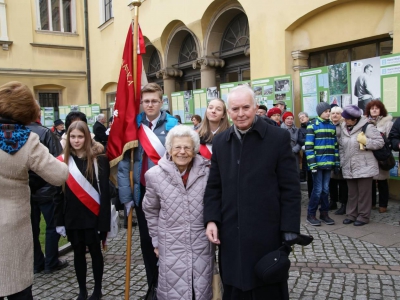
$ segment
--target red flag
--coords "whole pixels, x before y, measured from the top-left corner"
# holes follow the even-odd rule
[[[135,72],[137,72],[136,92],[134,91],[133,72],[132,73],[133,49],[132,26],[129,27],[123,54],[120,74],[117,87],[116,100],[114,108],[114,117],[112,126],[109,135],[107,149],[107,155],[110,162],[110,167],[115,166],[123,157],[124,152],[132,148],[137,147],[138,143],[136,117],[139,113],[141,84],[142,68],[142,58],[141,54],[145,52],[145,45],[143,35],[139,26],[139,30],[138,48],[140,52],[137,56],[137,64]]]

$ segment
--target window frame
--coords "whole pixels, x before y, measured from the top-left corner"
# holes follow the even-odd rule
[[[99,0],[99,14],[100,26],[104,24],[105,23],[109,24],[109,21],[114,19],[113,8],[113,0]],[[111,4],[110,18],[106,19],[106,3],[107,1],[110,5]]]
[[[59,2],[60,25],[60,31],[57,31],[53,30],[53,25],[51,7],[51,0],[46,0],[48,5],[48,9],[49,29],[43,30],[41,26],[40,9],[40,0],[35,0],[36,6],[36,25],[37,31],[45,32],[49,32],[61,34],[75,34],[77,33],[76,24],[76,0],[70,0],[71,2],[71,32],[67,31],[65,31],[64,26],[64,15],[62,7],[62,0],[58,0]]]

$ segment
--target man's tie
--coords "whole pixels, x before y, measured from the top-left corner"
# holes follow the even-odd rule
[[[142,165],[140,179],[140,183],[144,186],[146,186],[145,176],[144,175],[148,169],[148,156],[144,150],[143,152]],[[152,128],[152,124],[150,121],[148,126],[151,130]]]

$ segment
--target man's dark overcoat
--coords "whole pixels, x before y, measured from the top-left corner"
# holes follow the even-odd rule
[[[215,221],[219,229],[221,274],[224,284],[230,285],[244,291],[250,290],[265,284],[255,275],[254,268],[257,262],[266,254],[279,248],[282,242],[281,237],[281,232],[292,232],[299,233],[300,227],[300,209],[301,196],[299,178],[296,166],[296,162],[290,144],[290,134],[285,130],[268,124],[258,117],[251,128],[244,136],[242,143],[232,127],[214,137],[210,173],[204,197],[204,221],[206,226],[209,221]]]

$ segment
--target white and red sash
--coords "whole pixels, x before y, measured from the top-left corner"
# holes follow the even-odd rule
[[[209,160],[211,160],[212,152],[212,145],[210,144],[201,144],[199,149],[200,155]]]
[[[143,124],[140,125],[138,132],[138,138],[144,150],[153,163],[157,165],[159,161],[166,151],[164,146],[154,132],[147,126]]]
[[[84,176],[80,171],[77,166],[73,158],[71,156],[68,163],[69,169],[69,175],[66,183],[76,197],[91,211],[97,216],[99,215],[100,207],[100,196],[99,194],[88,180]],[[58,159],[63,162],[64,160],[64,155],[59,155]]]

